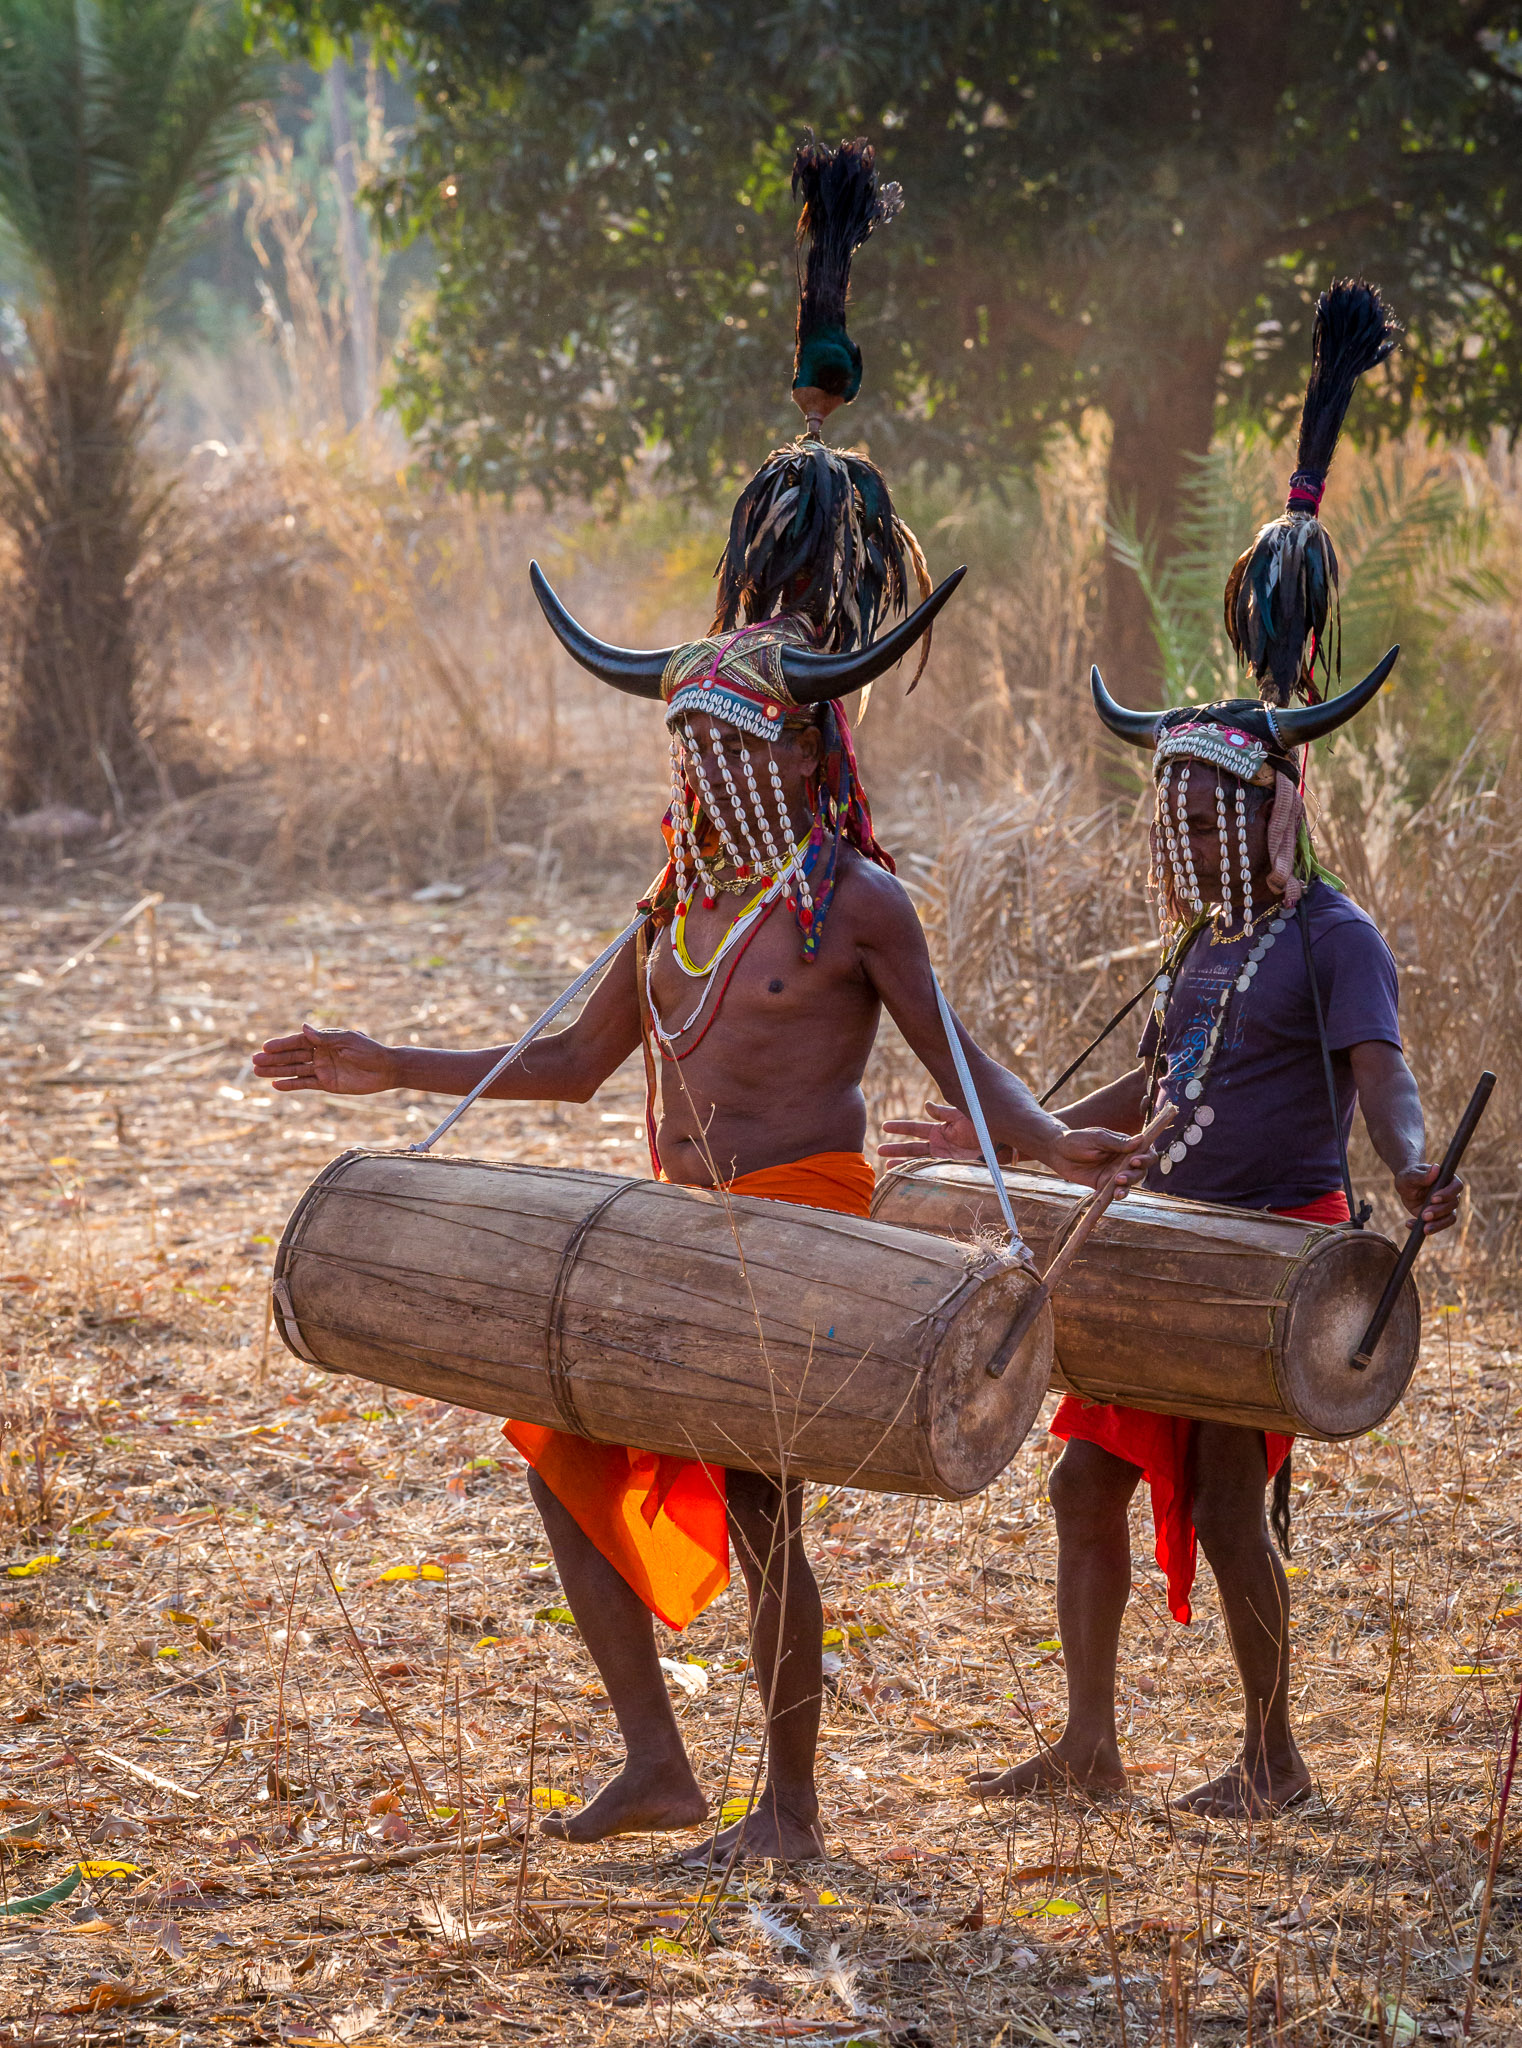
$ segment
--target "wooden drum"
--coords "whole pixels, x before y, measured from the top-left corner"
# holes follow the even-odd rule
[[[1367,1371],[1349,1365],[1396,1260],[1396,1247],[1376,1232],[1315,1224],[1134,1189],[1107,1211],[1054,1294],[1056,1385],[1085,1399],[1329,1440],[1353,1437],[1379,1424],[1402,1399],[1415,1369],[1421,1332],[1415,1282],[1408,1281]],[[873,1219],[965,1240],[1004,1233],[989,1177],[983,1166],[934,1160],[896,1168],[879,1183]],[[1014,1169],[1004,1173],[1018,1225],[1044,1268],[1088,1191],[1042,1173]]]
[[[279,1332],[296,1355],[325,1368],[602,1441],[852,1486],[960,1499],[986,1486],[1008,1463],[1032,1426],[1051,1376],[1051,1310],[1044,1310],[1001,1378],[985,1370],[1037,1281],[1011,1254],[819,1210],[568,1169],[354,1150],[331,1162],[300,1200],[277,1253],[274,1290]]]

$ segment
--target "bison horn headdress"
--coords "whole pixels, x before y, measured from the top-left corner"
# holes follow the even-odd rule
[[[824,420],[860,391],[863,356],[845,327],[852,257],[877,227],[891,221],[904,204],[899,186],[879,183],[871,145],[859,139],[826,149],[810,139],[796,151],[791,189],[802,202],[793,398],[805,416],[804,434],[772,452],[738,496],[718,566],[716,611],[707,638],[658,650],[634,650],[603,642],[571,617],[536,562],[529,571],[535,596],[562,646],[584,669],[617,689],[664,703],[672,741],[673,796],[665,828],[672,857],[649,899],[658,920],[683,910],[694,889],[749,891],[768,877],[784,881],[807,958],[813,958],[828,910],[841,838],[891,870],[892,862],[874,836],[840,699],[870,684],[920,643],[922,670],[933,623],[966,572],[959,568],[934,590],[919,542],[894,509],[886,480],[863,452],[829,447],[820,436]],[[769,745],[802,724],[818,726],[823,742],[810,834],[794,846]],[[745,740],[738,782],[722,748],[706,759],[689,720],[696,712],[739,732]],[[760,766],[764,793],[747,743],[769,743]],[[909,610],[911,575],[922,601]],[[877,630],[893,614],[907,614],[887,631]]]
[[[1398,336],[1376,289],[1363,282],[1338,281],[1320,295],[1316,309],[1311,370],[1301,415],[1296,462],[1283,515],[1265,525],[1230,570],[1224,596],[1225,628],[1239,662],[1255,679],[1259,696],[1148,712],[1125,708],[1110,695],[1096,666],[1090,677],[1095,710],[1107,729],[1134,746],[1151,749],[1158,803],[1153,835],[1153,874],[1168,925],[1203,911],[1190,865],[1179,851],[1189,762],[1198,761],[1236,777],[1239,867],[1246,876],[1245,790],[1253,786],[1274,792],[1268,839],[1276,893],[1292,908],[1316,865],[1304,821],[1304,749],[1344,725],[1376,697],[1394,667],[1400,649],[1392,647],[1363,681],[1327,700],[1316,688],[1316,669],[1326,678],[1341,667],[1337,559],[1318,512],[1336,442],[1359,376],[1387,358]],[[1231,870],[1224,802],[1218,802],[1224,878],[1229,891]],[[1335,662],[1328,649],[1333,635],[1339,640]],[[1221,907],[1230,922],[1230,896]]]

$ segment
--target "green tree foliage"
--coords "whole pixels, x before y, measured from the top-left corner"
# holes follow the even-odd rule
[[[0,453],[0,515],[16,539],[21,630],[7,706],[10,799],[18,808],[56,800],[96,810],[126,802],[150,769],[135,718],[131,581],[156,509],[139,454],[147,401],[129,357],[133,314],[210,203],[246,137],[242,117],[256,76],[237,10],[213,0],[0,0],[0,222],[11,266],[20,273],[28,360],[9,378],[11,411]]]
[[[1032,456],[1052,428],[1098,408],[1113,423],[1110,505],[1167,544],[1188,470],[1224,416],[1288,423],[1305,375],[1314,294],[1335,273],[1375,278],[1407,324],[1406,350],[1358,401],[1355,429],[1398,425],[1418,407],[1433,429],[1470,435],[1522,423],[1522,49],[1516,0],[1183,0],[1167,9],[1011,0],[824,0],[642,0],[551,6],[252,0],[289,35],[388,33],[420,69],[419,123],[411,167],[378,197],[392,233],[430,232],[441,250],[437,305],[401,362],[396,398],[443,471],[467,487],[589,491],[618,484],[641,449],[660,444],[677,476],[700,483],[790,428],[786,396],[793,286],[786,167],[800,131],[870,133],[909,204],[860,265],[856,330],[867,355],[867,387],[849,422],[878,452],[994,477]],[[1116,557],[1107,594],[1112,646],[1141,666],[1156,663],[1137,579]]]

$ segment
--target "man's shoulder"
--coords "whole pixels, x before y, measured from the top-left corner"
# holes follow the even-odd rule
[[[907,917],[917,921],[918,915],[908,890],[897,876],[849,845],[842,845],[836,883],[838,901],[842,906],[849,904],[852,916],[884,916],[899,920]]]
[[[1383,943],[1383,935],[1372,916],[1343,889],[1317,878],[1310,886],[1305,897],[1313,942],[1319,942],[1323,936],[1335,933],[1345,936],[1372,935]]]

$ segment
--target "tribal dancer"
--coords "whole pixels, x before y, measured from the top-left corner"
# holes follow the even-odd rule
[[[1335,555],[1315,513],[1354,379],[1394,345],[1377,294],[1364,285],[1335,285],[1318,306],[1314,360],[1288,509],[1234,566],[1227,587],[1227,628],[1262,697],[1146,715],[1121,709],[1093,671],[1095,707],[1112,732],[1152,751],[1156,806],[1150,847],[1165,950],[1136,1067],[1061,1114],[1137,1132],[1163,1097],[1178,1105],[1178,1121],[1146,1184],[1157,1191],[1331,1224],[1351,1218],[1345,1149],[1356,1103],[1403,1206],[1435,1232],[1453,1223],[1461,1184],[1435,1189],[1417,1088],[1400,1048],[1396,965],[1379,931],[1318,863],[1304,819],[1304,748],[1343,724],[1377,694],[1394,664],[1394,649],[1362,683],[1330,702],[1316,701],[1312,664],[1325,661],[1326,629],[1336,590]],[[1120,1630],[1131,1582],[1127,1507],[1142,1477],[1150,1484],[1157,1553],[1173,1617],[1188,1624],[1198,1538],[1214,1571],[1246,1702],[1239,1758],[1179,1803],[1203,1814],[1262,1815],[1304,1798],[1311,1781],[1290,1729],[1288,1586],[1268,1536],[1264,1487],[1274,1480],[1273,1532],[1288,1549],[1291,1437],[1065,1397],[1050,1427],[1068,1443],[1049,1480],[1059,1539],[1058,1610],[1069,1692],[1068,1728],[1056,1744],[1020,1766],[971,1781],[982,1795],[1019,1794],[1061,1783],[1092,1792],[1124,1786],[1113,1698]],[[930,1104],[928,1122],[890,1121],[885,1158],[978,1151],[962,1114]],[[1328,1048],[1337,1099],[1334,1122],[1322,1043]],[[1313,701],[1290,710],[1294,692]]]
[[[794,389],[808,432],[770,457],[739,498],[721,563],[714,637],[655,654],[605,646],[570,619],[536,568],[533,583],[547,617],[571,655],[609,684],[662,703],[671,737],[672,803],[664,824],[670,859],[648,898],[649,917],[568,1030],[538,1039],[489,1092],[496,1098],[586,1100],[642,1043],[659,1080],[660,1118],[650,1117],[654,1170],[674,1182],[868,1215],[875,1176],[864,1154],[863,1074],[884,1006],[943,1090],[961,1102],[919,920],[873,831],[840,698],[885,671],[920,639],[957,577],[879,639],[879,619],[907,605],[907,569],[928,586],[922,557],[873,465],[818,438],[823,419],[858,390],[862,359],[844,327],[850,255],[900,204],[897,186],[879,188],[867,144],[799,150],[794,173],[810,249],[801,293]],[[576,1815],[547,1817],[544,1830],[574,1841],[702,1823],[707,1806],[679,1739],[650,1618],[682,1628],[727,1585],[730,1534],[738,1546],[752,1617],[752,1664],[767,1712],[768,1776],[756,1810],[717,1841],[718,1853],[793,1858],[821,1851],[814,1764],[822,1693],[820,1595],[801,1543],[802,1486],[512,1422],[505,1433],[526,1458],[565,1594],[612,1701],[628,1754],[624,1769]],[[279,1088],[359,1093],[401,1087],[464,1095],[501,1054],[410,1049],[311,1027],[269,1043],[254,1065]],[[1023,1151],[1079,1178],[1143,1156],[1115,1132],[1073,1130],[1036,1108],[1025,1087],[962,1036],[976,1088]]]

